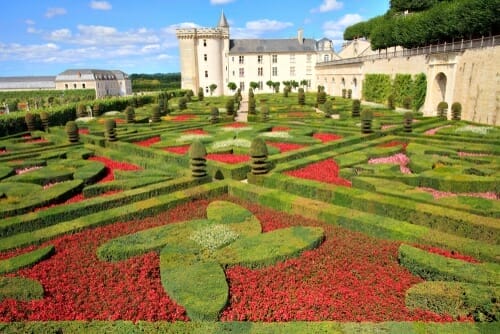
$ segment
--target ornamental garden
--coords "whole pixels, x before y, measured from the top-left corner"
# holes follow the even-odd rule
[[[67,103],[44,112],[13,112],[0,118],[0,329],[4,333],[119,332],[205,333],[209,332],[278,333],[470,333],[495,332],[499,329],[500,235],[500,128],[461,121],[459,104],[436,106],[436,117],[423,117],[417,112],[366,104],[344,97],[327,97],[319,87],[318,92],[287,91],[283,94],[248,94],[248,110],[239,93],[228,97],[206,97],[183,91],[79,103]],[[237,109],[247,112],[247,122],[235,122]]]

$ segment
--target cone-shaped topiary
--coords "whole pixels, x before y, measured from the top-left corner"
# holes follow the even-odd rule
[[[267,161],[268,153],[267,145],[263,139],[258,137],[253,139],[251,143],[250,149],[251,163],[251,173],[254,175],[259,175],[266,174],[269,170]]]
[[[249,99],[251,97],[254,97],[254,92],[252,88],[249,88],[248,95]]]
[[[187,105],[188,99],[185,97],[183,97],[179,99],[178,106],[181,111],[187,109]]]
[[[254,97],[250,97],[248,101],[248,113],[253,115],[256,114],[256,101]]]
[[[49,132],[49,116],[47,112],[43,111],[40,113],[40,117],[42,124],[42,126],[45,132]]]
[[[231,98],[226,101],[226,106],[225,104],[227,115],[232,116],[233,116],[235,112],[234,104],[234,100],[235,99]]]
[[[155,123],[160,122],[161,122],[161,118],[160,107],[159,105],[155,105],[154,107],[153,105],[152,112],[151,121]]]
[[[301,105],[305,105],[305,95],[304,90],[303,88],[299,88],[298,95],[298,104]]]
[[[133,107],[129,106],[125,109],[125,111],[127,123],[135,123],[135,111]]]
[[[75,143],[79,142],[79,133],[77,124],[73,121],[68,121],[66,124],[65,128],[66,134],[67,132],[69,142],[71,143]]]
[[[347,98],[350,99],[352,98],[352,89],[348,89],[347,92]]]
[[[459,121],[461,118],[462,105],[458,102],[454,102],[451,107],[452,120],[457,121]]]
[[[116,129],[116,121],[113,119],[106,119],[104,124],[106,137],[108,141],[112,142],[117,140]]]
[[[210,120],[212,124],[214,124],[218,122],[219,118],[219,109],[216,107],[212,107],[211,109],[211,113]]]
[[[193,178],[199,178],[207,176],[206,162],[206,158],[207,153],[204,145],[199,141],[194,141],[191,145],[188,153],[190,158],[191,174]]]
[[[264,122],[269,120],[269,107],[266,105],[262,105],[264,106],[261,106],[262,121],[264,121]]]
[[[410,133],[412,132],[413,118],[413,113],[410,111],[406,112],[405,112],[403,116],[404,117],[403,126],[404,132]]]
[[[361,117],[361,132],[366,134],[367,133],[371,133],[372,131],[372,124],[373,114],[372,110],[368,109],[364,109],[366,110],[362,110],[360,115]]]
[[[352,117],[359,117],[360,115],[360,111],[361,103],[359,99],[354,99],[352,102]]]
[[[448,103],[444,101],[443,101],[439,103],[437,107],[437,116],[443,118],[443,119],[447,119],[447,115]]]
[[[36,123],[35,116],[32,114],[28,112],[25,115],[25,122],[27,126],[28,131],[35,131],[36,129]]]
[[[198,92],[198,99],[199,101],[203,101],[204,97],[204,92],[202,87],[199,87]]]
[[[346,98],[347,96],[347,89],[343,88],[345,89],[342,89],[342,98]]]

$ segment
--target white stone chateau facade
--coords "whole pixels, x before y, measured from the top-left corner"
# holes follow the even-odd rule
[[[267,81],[280,82],[294,80],[300,82],[306,80],[309,87],[316,87],[315,67],[318,62],[331,60],[338,57],[333,50],[331,41],[325,38],[319,41],[303,37],[303,30],[299,30],[296,38],[286,39],[230,39],[230,29],[223,12],[217,26],[213,28],[201,28],[177,29],[176,33],[179,43],[182,83],[182,89],[191,89],[196,93],[201,86],[206,94],[210,92],[210,85],[217,85],[213,95],[226,95],[234,93],[227,87],[231,81],[244,92],[250,88],[250,82],[256,82],[259,86],[257,92],[272,92],[272,88],[267,85]]]

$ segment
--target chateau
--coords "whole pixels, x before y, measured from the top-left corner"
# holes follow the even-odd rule
[[[181,85],[183,89],[191,89],[196,93],[200,87],[204,89],[205,94],[210,92],[210,86],[215,84],[217,88],[213,91],[213,95],[227,95],[232,93],[227,86],[231,82],[235,83],[243,92],[250,87],[250,82],[258,82],[258,92],[272,92],[272,88],[265,83],[269,81],[276,82],[290,81],[294,80],[298,82],[307,81],[307,87],[316,87],[316,80],[315,67],[318,62],[332,60],[338,58],[332,47],[332,41],[325,38],[318,41],[312,39],[304,38],[302,29],[298,30],[296,38],[286,39],[230,39],[230,28],[223,12],[216,28],[201,28],[177,29],[176,34],[179,41],[180,58],[182,79]]]

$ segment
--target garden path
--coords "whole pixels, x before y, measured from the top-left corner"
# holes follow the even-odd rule
[[[240,107],[237,112],[237,114],[235,120],[238,122],[247,122],[248,120],[248,95],[243,95],[240,103]]]

